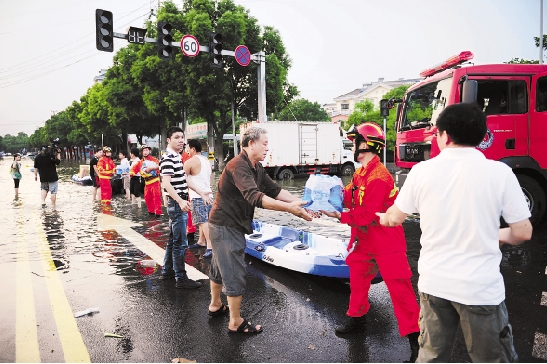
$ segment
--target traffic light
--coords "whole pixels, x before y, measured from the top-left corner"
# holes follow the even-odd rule
[[[96,9],[96,48],[100,51],[113,52],[114,48],[113,35],[113,17],[112,12],[100,9]]]
[[[222,35],[218,33],[211,32],[209,36],[209,61],[211,66],[217,68],[223,68],[222,53]]]
[[[172,60],[172,48],[171,44],[172,40],[172,35],[171,31],[172,29],[171,25],[165,22],[158,22],[157,26],[157,30],[158,34],[157,33],[158,54],[159,58],[165,60]]]

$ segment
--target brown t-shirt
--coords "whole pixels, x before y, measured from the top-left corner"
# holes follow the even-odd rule
[[[255,207],[262,207],[262,199],[264,195],[275,199],[281,191],[280,187],[268,176],[261,163],[257,163],[255,167],[253,167],[244,149],[240,154],[231,160],[226,166],[219,180],[216,197],[209,218],[209,222],[216,225],[241,228],[246,234],[252,234],[252,223]]]

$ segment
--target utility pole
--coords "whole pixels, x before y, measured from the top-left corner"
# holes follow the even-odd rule
[[[543,64],[543,17],[543,0],[540,0],[540,26],[539,45],[539,49],[540,53],[539,58],[539,64]]]
[[[261,52],[257,53],[258,59],[258,65],[257,69],[258,75],[258,122],[267,122],[266,109],[266,87],[265,76],[266,72],[265,67],[265,54],[262,50]]]

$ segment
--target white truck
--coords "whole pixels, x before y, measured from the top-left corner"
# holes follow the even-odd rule
[[[240,136],[244,133],[246,129],[252,126],[256,126],[267,130],[269,151],[265,159],[262,163],[268,173],[272,178],[283,179],[292,179],[297,174],[333,174],[352,175],[361,164],[353,162],[352,142],[345,137],[345,132],[338,122],[307,122],[285,121],[269,121],[267,122],[251,122],[240,125]]]

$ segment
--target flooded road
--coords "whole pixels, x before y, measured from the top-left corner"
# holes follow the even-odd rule
[[[70,177],[78,171],[78,164],[61,163],[57,208],[52,208],[48,197],[46,209],[40,206],[40,187],[30,171],[33,161],[24,158],[19,200],[14,200],[13,181],[8,173],[10,158],[0,162],[0,202],[4,209],[0,216],[5,233],[0,242],[0,271],[1,275],[0,362],[169,362],[174,358],[184,358],[201,362],[402,362],[410,356],[407,339],[399,337],[390,298],[384,283],[373,285],[370,294],[371,307],[365,332],[339,337],[335,335],[334,326],[344,319],[349,297],[348,281],[306,275],[272,266],[247,256],[247,290],[244,296],[242,316],[265,326],[264,333],[251,337],[227,335],[227,318],[210,319],[206,312],[209,301],[208,261],[202,258],[205,249],[186,251],[186,262],[193,267],[189,274],[203,282],[203,288],[191,291],[174,289],[174,281],[160,281],[158,266],[149,263],[160,260],[168,237],[167,215],[150,219],[145,206],[128,205],[123,195],[114,195],[112,209],[107,215],[103,213],[98,203],[91,201],[91,188],[72,183]],[[514,332],[516,348],[522,362],[547,362],[547,227],[545,223],[535,229],[533,239],[518,247],[503,248],[504,256],[501,267],[506,283],[507,303]],[[349,238],[349,229],[328,218],[321,218],[309,223],[288,214],[257,209],[255,217],[267,222],[294,227],[337,238]],[[407,239],[409,261],[414,274],[412,281],[416,290],[420,231],[418,222],[408,221],[404,226]],[[463,339],[459,334],[452,360],[458,362],[469,362]],[[282,187],[296,194],[302,195],[305,179],[279,182]],[[74,313],[91,308],[99,311],[74,319]]]

